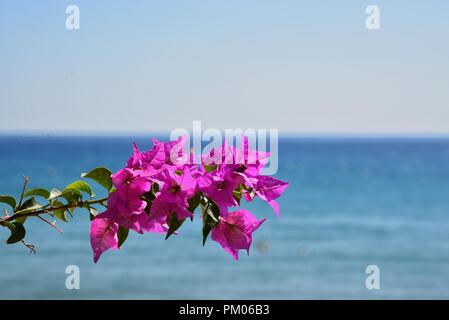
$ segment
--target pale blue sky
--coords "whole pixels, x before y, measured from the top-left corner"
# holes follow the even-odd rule
[[[141,132],[157,130],[169,131],[179,127],[191,128],[193,120],[202,120],[204,126],[219,128],[279,128],[281,132],[332,133],[449,133],[449,1],[301,1],[297,0],[171,1],[95,1],[11,1],[1,0],[0,8],[0,131],[77,132]],[[381,12],[381,31],[368,31],[365,27],[365,7],[370,4],[379,5]],[[65,28],[65,9],[68,4],[79,5],[81,13],[81,30],[71,32]]]

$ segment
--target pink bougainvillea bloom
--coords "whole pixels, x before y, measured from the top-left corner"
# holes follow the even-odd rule
[[[99,259],[103,252],[109,249],[118,249],[118,239],[117,235],[118,229],[118,224],[113,221],[108,210],[94,217],[96,218],[91,222],[90,237],[91,244],[94,254],[94,262],[96,263]]]
[[[248,176],[241,174],[245,181],[245,185],[248,189],[243,191],[242,195],[245,200],[249,202],[253,200],[257,195],[262,200],[268,203],[274,210],[278,217],[280,216],[280,212],[278,203],[275,200],[285,191],[288,186],[288,183],[272,177],[268,176],[259,175],[254,177]]]
[[[275,201],[289,185],[285,182],[260,173],[269,161],[269,153],[250,150],[248,138],[244,136],[241,149],[229,145],[226,140],[222,145],[201,156],[201,165],[195,164],[193,151],[186,152],[186,144],[188,137],[184,136],[175,141],[163,142],[153,139],[153,146],[148,152],[141,152],[134,143],[133,154],[127,162],[126,167],[111,176],[113,184],[116,190],[110,193],[108,201],[108,209],[93,220],[91,226],[91,244],[94,251],[94,261],[96,262],[105,250],[118,248],[118,238],[117,233],[120,226],[140,233],[147,232],[167,233],[174,213],[180,221],[193,216],[193,212],[189,211],[189,201],[199,193],[201,198],[212,201],[219,207],[219,222],[211,229],[211,237],[237,260],[240,249],[249,251],[252,240],[252,234],[265,220],[257,220],[248,210],[240,209],[229,213],[229,207],[237,206],[241,198],[251,202],[256,196],[268,203],[279,216],[279,204]]]
[[[164,199],[164,201],[169,202],[177,203],[181,205],[188,205],[187,200],[195,194],[196,190],[197,182],[192,176],[189,169],[187,167],[182,170],[165,170],[163,180],[163,186],[160,192],[161,192],[160,199]]]
[[[182,136],[177,140],[166,142],[161,142],[156,139],[153,139],[153,143],[155,147],[160,147],[164,152],[165,161],[164,159],[165,164],[177,166],[182,165],[189,163],[190,155],[186,152],[185,148],[185,144],[189,136]]]
[[[112,176],[114,184],[117,190],[111,194],[115,209],[123,215],[140,214],[145,209],[146,205],[145,201],[140,198],[142,194],[150,190],[151,186],[151,181],[144,177],[133,175],[132,171],[124,169],[124,174],[120,173],[120,180],[114,175]],[[116,182],[120,181],[120,183]]]
[[[147,203],[140,196],[151,189],[151,183],[149,179],[135,174],[135,172],[131,169],[126,168],[121,170],[112,176],[112,180],[117,190],[111,193],[108,200],[108,208],[113,219],[120,225],[131,229],[137,232],[141,233],[142,231],[139,225],[139,221],[138,216],[145,213],[144,211],[147,205]]]
[[[178,220],[186,219],[193,216],[192,212],[188,211],[188,207],[177,204],[178,203],[167,202],[156,197],[153,201],[150,212],[150,217],[151,221],[155,227],[157,227],[162,230],[168,230],[168,219],[172,214],[176,214]]]
[[[247,136],[242,136],[242,149],[229,145],[226,139],[221,147],[212,149],[207,154],[201,155],[202,163],[210,166],[213,165],[217,165],[240,172],[244,172],[250,175],[259,175],[262,168],[268,163],[270,154],[267,152],[254,151],[249,149],[249,142]]]
[[[137,222],[141,232],[146,231],[144,232],[161,233],[165,233],[168,231],[169,227],[166,218],[162,216],[153,215],[145,213],[138,216],[137,217]]]
[[[147,152],[141,152],[138,148],[136,144],[134,144],[133,151],[133,156],[128,160],[126,168],[132,169],[139,173],[148,177],[158,174],[162,171],[162,167],[165,162],[165,151],[161,145],[154,145],[152,149]]]
[[[126,166],[127,168],[138,169],[143,167],[144,155],[139,149],[136,143],[134,143],[133,146],[133,154],[129,159],[127,162]]]
[[[259,228],[259,227],[266,219],[258,220],[248,210],[241,209],[227,214],[224,218],[222,217],[219,222],[212,230],[212,239],[217,242],[238,261],[238,253],[240,249],[247,250],[249,256],[249,251],[252,241],[252,233]]]
[[[235,166],[234,170],[238,172],[243,173],[249,176],[254,176],[259,175],[261,171],[268,162],[269,160],[270,153],[266,152],[256,151],[249,149],[249,142],[248,137],[244,136],[242,138],[243,142],[242,149],[235,147],[231,148],[234,159]]]
[[[220,147],[213,148],[207,153],[201,155],[201,163],[210,166],[221,166],[225,164],[234,164],[234,155],[232,149],[228,143],[225,139],[223,143]]]
[[[233,174],[226,170],[218,170],[218,169],[205,174],[198,179],[198,189],[205,194],[211,199],[220,207],[221,211],[225,211],[224,208],[232,206],[237,206],[238,204],[234,197],[233,192],[239,185],[241,181],[234,179]]]
[[[274,178],[270,176],[259,176],[256,178],[257,182],[254,188],[255,193],[264,201],[268,203],[273,208],[279,218],[280,215],[279,206],[275,199],[281,196],[281,194],[285,191],[288,186],[288,183]]]
[[[165,170],[162,178],[163,186],[161,190],[153,201],[150,213],[150,217],[156,219],[161,223],[166,221],[169,216],[173,213],[177,214],[178,219],[184,219],[193,215],[190,211],[188,211],[189,204],[188,200],[194,196],[196,192],[197,181],[191,176],[190,168],[186,167],[182,170]]]
[[[191,160],[190,155],[185,150],[185,143],[187,139],[187,136],[182,136],[178,140],[166,142],[161,142],[156,139],[153,139],[153,145],[152,149],[146,152],[141,152],[135,143],[133,147],[133,156],[127,161],[127,168],[143,171],[143,175],[148,176],[152,176],[159,173],[165,169],[172,166],[183,165],[187,163]]]

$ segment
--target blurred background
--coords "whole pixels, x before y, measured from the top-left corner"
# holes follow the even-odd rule
[[[414,2],[400,1],[355,1],[340,3],[329,1],[119,1],[0,1],[0,194],[19,195],[25,174],[31,178],[31,187],[62,188],[93,167],[104,165],[115,171],[125,164],[136,141],[142,149],[150,148],[152,136],[167,140],[169,131],[178,128],[191,129],[193,120],[200,120],[206,128],[245,128],[280,129],[278,178],[291,183],[280,201],[282,218],[278,220],[270,207],[261,201],[246,206],[259,218],[269,218],[256,233],[249,258],[244,253],[237,263],[212,240],[202,247],[199,218],[183,227],[181,235],[165,241],[162,236],[132,234],[120,252],[106,252],[98,264],[92,263],[87,212],[79,211],[61,235],[40,221],[30,222],[26,239],[37,246],[37,255],[29,255],[24,245],[0,245],[0,298],[38,298],[265,299],[449,298],[449,170],[449,62],[449,18],[449,3],[441,1]],[[81,273],[81,290],[65,289],[66,265],[79,265]],[[367,265],[380,267],[380,290],[368,290],[365,285]],[[380,13],[380,30],[366,29],[367,5],[377,5]],[[80,28],[72,31],[66,27],[67,5],[79,7]],[[6,239],[9,231],[0,229],[0,237]]]

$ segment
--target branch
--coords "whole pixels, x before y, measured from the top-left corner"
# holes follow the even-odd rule
[[[0,225],[4,225],[4,222],[12,221],[17,219],[20,218],[32,216],[37,216],[51,212],[59,210],[67,210],[73,208],[79,207],[81,208],[87,206],[85,205],[90,205],[94,204],[101,203],[108,200],[108,197],[107,197],[96,200],[79,201],[79,202],[62,206],[56,207],[51,207],[34,211],[21,214],[13,214],[12,216],[0,218]]]
[[[37,215],[37,217],[54,228],[60,233],[63,234],[62,228],[61,230],[58,226],[57,226],[55,222],[53,222],[53,223],[44,218],[39,215]]]
[[[22,239],[21,242],[23,244],[30,250],[30,254],[36,254],[36,251],[35,246],[29,243]]]

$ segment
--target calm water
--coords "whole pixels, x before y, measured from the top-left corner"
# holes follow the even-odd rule
[[[21,244],[9,246],[0,244],[0,298],[148,298],[263,299],[340,298],[344,299],[415,298],[449,298],[449,139],[355,139],[285,138],[280,141],[280,167],[277,177],[290,182],[290,187],[281,199],[281,219],[277,219],[269,206],[258,202],[248,207],[260,218],[270,218],[256,233],[250,258],[243,254],[237,263],[213,241],[201,247],[201,227],[199,219],[185,225],[180,236],[165,241],[161,235],[131,235],[121,251],[105,253],[99,263],[93,265],[89,240],[89,222],[85,211],[78,211],[73,221],[63,227],[65,232],[62,236],[39,220],[30,224],[26,239],[37,246],[38,254],[30,256]],[[31,177],[31,187],[64,187],[81,173],[99,165],[109,166],[114,172],[124,164],[130,153],[133,140],[146,149],[152,145],[149,138],[6,137],[0,137],[0,193],[17,195],[21,187],[23,173]],[[381,271],[381,290],[365,289],[365,267],[372,264],[378,265]],[[81,271],[81,290],[65,290],[66,265],[78,265]],[[7,230],[1,229],[0,238],[7,239]]]

